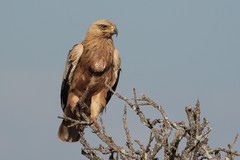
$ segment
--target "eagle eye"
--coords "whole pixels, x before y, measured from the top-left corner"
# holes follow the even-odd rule
[[[99,26],[101,30],[105,30],[109,27],[106,25],[101,24],[100,26],[99,24]]]

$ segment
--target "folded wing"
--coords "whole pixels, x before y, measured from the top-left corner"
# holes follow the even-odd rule
[[[110,88],[111,86],[113,91],[114,90],[115,91],[117,87],[120,75],[121,68],[120,67],[121,63],[120,54],[118,50],[116,49],[114,50],[113,65],[114,65],[113,72],[114,72],[113,75],[112,80],[110,84]],[[108,91],[106,99],[106,104],[108,103],[111,98],[113,93],[110,91]]]
[[[68,93],[73,76],[77,65],[81,56],[83,52],[83,48],[82,44],[77,44],[73,46],[73,47],[69,52],[67,59],[63,76],[63,79],[61,87],[61,95],[60,93],[61,101],[61,106],[63,110],[66,106],[68,97]]]

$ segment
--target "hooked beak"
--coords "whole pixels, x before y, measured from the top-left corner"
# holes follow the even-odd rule
[[[117,35],[116,36],[117,38],[118,34],[118,30],[119,29],[115,28],[112,33],[113,34]]]

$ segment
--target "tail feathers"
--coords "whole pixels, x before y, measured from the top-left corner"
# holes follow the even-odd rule
[[[67,121],[63,120],[59,128],[58,135],[59,139],[66,142],[75,142],[79,141],[81,137],[80,133],[83,132],[83,131],[85,127],[83,126],[77,125],[71,126],[72,123],[69,121]],[[69,127],[70,126],[72,127]]]

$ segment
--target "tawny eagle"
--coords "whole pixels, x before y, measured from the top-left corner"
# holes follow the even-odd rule
[[[79,112],[83,112],[90,119],[91,123],[97,128],[99,128],[97,121],[98,116],[106,106],[112,96],[112,92],[110,91],[109,86],[114,90],[116,89],[120,73],[120,58],[119,51],[115,49],[112,36],[119,33],[115,24],[108,20],[103,19],[95,22],[89,27],[85,38],[82,42],[75,45],[73,47],[69,52],[65,68],[61,89],[61,106],[66,117],[68,117],[77,120],[84,121],[83,117],[80,116]],[[59,128],[58,135],[61,141],[76,142],[81,138],[80,133],[84,131],[84,126],[80,125],[73,125],[73,122],[68,120],[63,120]],[[83,99],[83,103],[85,107],[79,105],[79,101]],[[78,109],[82,107],[82,110]]]

